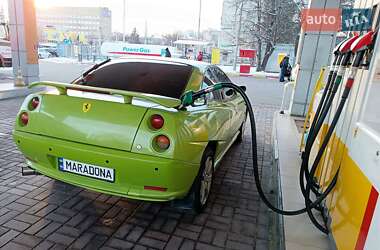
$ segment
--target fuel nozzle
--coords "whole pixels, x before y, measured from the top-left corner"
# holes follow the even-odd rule
[[[341,56],[341,66],[346,67],[347,67],[349,63],[353,52],[352,52],[351,48],[352,44],[360,37],[358,35],[354,35],[354,36],[348,39],[340,46],[339,51],[339,52]]]
[[[363,59],[365,55],[368,51],[372,49],[373,45],[374,38],[376,37],[376,32],[370,31],[363,35],[362,35],[353,43],[352,44],[350,48],[353,53],[355,53],[355,58],[352,66],[355,67],[359,67],[363,63]]]
[[[338,44],[336,46],[333,51],[334,59],[332,65],[332,67],[336,67],[334,66],[339,65],[342,57],[342,53],[341,53],[340,49],[345,43],[351,39],[353,38],[349,37],[345,39]]]
[[[360,36],[357,40],[353,42],[350,48],[353,53],[356,53],[360,51],[368,49],[371,45],[372,44],[375,33],[376,32],[370,31],[365,34]]]
[[[348,78],[346,83],[345,90],[342,95],[342,98],[347,98],[350,91],[354,83],[354,80],[356,76],[358,68],[363,65],[365,56],[368,51],[372,48],[374,40],[375,34],[373,31],[370,31],[363,35],[362,35],[351,44],[350,49],[355,56],[350,70]]]
[[[351,46],[351,49],[353,53],[355,53],[354,63],[353,61],[352,67],[354,70],[363,65],[363,63],[365,64],[364,60],[363,60],[366,54],[371,50],[372,50],[374,41],[377,33],[372,31],[370,31],[365,34],[360,36]]]
[[[198,91],[188,91],[183,95],[181,99],[182,103],[181,102],[181,107],[185,107],[193,104],[196,99],[207,94],[220,89],[223,88],[223,84],[221,83],[219,83],[200,90]]]

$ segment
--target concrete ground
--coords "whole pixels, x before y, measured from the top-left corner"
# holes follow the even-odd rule
[[[278,157],[279,178],[281,183],[282,198],[283,210],[296,210],[305,207],[305,200],[300,190],[299,177],[299,166],[301,166],[301,159],[299,151],[299,144],[302,135],[298,130],[295,123],[294,118],[285,113],[285,114],[276,113],[274,117],[274,133],[273,138]],[[310,250],[323,250],[334,249],[334,246],[329,245],[329,237],[318,230],[311,222],[307,214],[295,216],[283,216],[284,234],[284,241],[287,250],[297,250],[301,249]],[[319,221],[323,221],[319,213],[314,213]],[[312,158],[315,157],[316,152],[312,152]]]
[[[231,79],[235,84],[239,85],[243,85],[247,86],[247,93],[250,98],[252,103],[256,105],[266,105],[275,106],[279,107],[281,104],[283,83],[281,83],[277,80],[273,79],[262,79],[251,77],[231,77]]]
[[[168,204],[136,201],[85,190],[42,176],[21,177],[21,166],[25,166],[24,159],[12,141],[11,132],[17,110],[23,99],[17,98],[0,101],[0,249],[63,249],[67,248],[80,249],[119,249],[123,248],[150,249],[276,249],[276,235],[279,229],[276,225],[274,216],[262,203],[257,193],[253,178],[252,169],[251,147],[248,128],[242,144],[233,146],[226,155],[217,173],[207,209],[199,216],[190,212],[173,208]],[[272,171],[272,157],[271,138],[273,114],[279,106],[282,88],[276,80],[258,79],[247,77],[237,77],[233,81],[246,85],[255,110],[258,140],[258,161],[263,173]],[[272,183],[269,179],[265,179],[265,183]],[[274,188],[275,184],[269,188]]]

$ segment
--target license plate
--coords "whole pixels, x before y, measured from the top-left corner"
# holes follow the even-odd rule
[[[103,167],[81,162],[70,160],[60,157],[58,157],[58,167],[60,171],[74,173],[80,175],[94,178],[106,181],[113,182],[114,182],[114,169]]]

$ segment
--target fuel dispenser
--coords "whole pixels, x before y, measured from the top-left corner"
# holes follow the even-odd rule
[[[314,176],[323,191],[333,177],[334,173],[339,169],[339,175],[334,189],[324,203],[324,213],[329,231],[330,238],[338,249],[379,249],[380,211],[380,205],[378,199],[378,193],[380,186],[378,170],[380,166],[380,159],[377,155],[380,145],[380,122],[378,108],[380,104],[378,100],[379,84],[376,77],[380,72],[379,39],[375,39],[378,30],[377,23],[379,9],[374,5],[374,19],[372,29],[376,31],[373,37],[373,44],[364,50],[360,50],[363,41],[358,40],[353,45],[353,52],[363,56],[363,63],[358,67],[353,67],[351,71],[346,73],[345,77],[350,86],[350,92],[340,118],[335,125],[333,123],[333,114],[339,107],[339,102],[333,101],[331,110],[324,123],[323,127],[327,130],[334,125],[336,130],[331,134],[331,139],[317,169],[318,174]],[[316,146],[320,146],[326,134],[321,132],[318,136]],[[359,7],[370,7],[366,0]],[[346,92],[346,88],[340,87],[338,93]]]
[[[315,147],[321,147],[329,129],[335,127],[327,144],[324,154],[317,156],[321,158],[315,172],[310,171],[310,175],[318,185],[318,190],[325,190],[334,178],[337,171],[339,172],[334,190],[330,194],[323,203],[323,213],[329,233],[329,237],[337,249],[379,249],[380,211],[380,206],[378,198],[378,193],[380,186],[380,178],[378,172],[380,165],[380,158],[377,153],[380,148],[380,113],[378,109],[380,104],[378,97],[380,82],[376,77],[380,75],[380,60],[379,48],[380,39],[376,39],[378,30],[379,17],[379,7],[371,5],[377,1],[356,1],[356,8],[373,8],[373,34],[371,39],[370,32],[355,41],[350,48],[356,56],[352,64],[362,56],[362,63],[353,67],[343,75],[343,79],[347,82],[346,86],[340,86],[337,90],[337,95],[348,94],[344,107],[340,108],[340,103],[337,98],[332,102],[330,110],[323,123],[322,128],[316,139]],[[334,122],[334,115],[339,109],[341,114],[338,120]],[[373,40],[371,44],[365,45],[369,39]]]

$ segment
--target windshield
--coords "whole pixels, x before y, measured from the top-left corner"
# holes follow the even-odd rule
[[[111,62],[93,71],[84,77],[83,78],[79,78],[72,83],[90,86],[115,89],[145,93],[166,96],[174,98],[180,98],[186,86],[192,71],[192,67],[187,65],[150,62]]]

